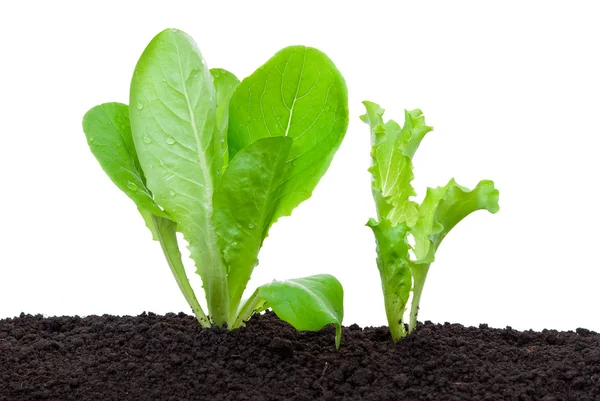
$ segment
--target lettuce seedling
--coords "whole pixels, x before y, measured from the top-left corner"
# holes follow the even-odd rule
[[[253,269],[258,263],[258,253],[272,225],[309,197],[328,167],[345,134],[348,123],[347,87],[341,74],[325,54],[313,48],[295,45],[281,50],[255,72],[240,82],[232,73],[222,69],[209,70],[194,40],[182,31],[169,29],[157,35],[149,44],[138,61],[131,83],[129,104],[108,103],[92,108],[83,118],[83,128],[92,152],[113,182],[133,200],[155,239],[159,242],[178,285],[201,325],[207,328],[212,324],[233,329],[241,326],[255,313],[271,307],[280,318],[301,330],[318,330],[329,323],[336,326],[336,346],[340,344],[343,310],[343,289],[334,276],[322,275],[261,285],[246,301],[242,298]],[[183,235],[205,290],[208,316],[200,306],[183,266],[176,232]]]
[[[428,271],[439,245],[451,229],[465,217],[476,210],[485,209],[494,214],[499,210],[499,194],[492,181],[483,180],[472,190],[460,186],[452,178],[445,187],[428,188],[425,198],[420,205],[409,199],[416,194],[410,182],[414,179],[412,159],[423,138],[433,127],[427,126],[421,110],[405,111],[405,121],[402,127],[393,120],[383,121],[384,110],[377,104],[365,101],[366,113],[360,118],[370,126],[372,143],[371,157],[372,191],[377,210],[378,220],[370,219],[367,225],[373,230],[377,244],[377,264],[380,274],[387,317],[393,340],[397,341],[407,334],[404,317],[411,292],[413,293],[409,317],[408,334],[416,328],[419,305]],[[408,243],[409,234],[414,238],[414,248]],[[410,256],[411,248],[415,257]]]

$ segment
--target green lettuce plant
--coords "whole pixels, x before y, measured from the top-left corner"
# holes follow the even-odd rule
[[[426,125],[422,110],[405,111],[405,121],[402,127],[393,120],[383,121],[384,110],[377,104],[365,101],[366,113],[360,118],[370,126],[372,143],[371,157],[372,191],[377,210],[378,220],[370,219],[367,225],[373,230],[377,244],[377,264],[381,279],[387,318],[393,340],[397,341],[407,335],[404,317],[412,290],[412,297],[409,317],[408,334],[416,328],[419,305],[428,271],[439,245],[451,229],[466,216],[477,210],[485,209],[494,214],[499,210],[499,194],[492,181],[482,179],[473,191],[459,185],[452,179],[443,187],[429,188],[421,205],[410,199],[416,194],[410,182],[414,179],[412,159],[423,138],[433,128]],[[414,238],[414,247],[409,244],[409,235]],[[415,257],[410,256],[411,248]]]
[[[313,48],[298,46],[284,48],[252,74],[240,82],[232,73],[222,69],[209,70],[194,40],[182,31],[169,29],[157,35],[149,44],[138,61],[131,83],[129,105],[108,102],[92,108],[83,118],[83,127],[90,149],[111,180],[134,201],[154,239],[159,242],[178,285],[201,325],[207,328],[212,324],[233,329],[239,327],[255,313],[270,308],[281,318],[300,330],[318,330],[329,323],[336,326],[336,346],[340,343],[343,312],[343,291],[339,282],[331,275],[320,275],[262,285],[245,301],[243,294],[258,259],[258,253],[272,225],[309,197],[328,167],[345,134],[348,123],[347,87],[341,74],[325,54]],[[208,316],[202,309],[189,282],[182,261],[176,232],[182,233],[203,284],[207,300]]]

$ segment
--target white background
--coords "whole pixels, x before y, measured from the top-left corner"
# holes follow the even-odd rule
[[[325,50],[343,73],[349,86],[351,121],[345,140],[312,198],[274,226],[264,246],[249,289],[268,281],[320,273],[334,273],[345,286],[346,324],[379,325],[386,324],[372,234],[364,225],[375,212],[370,192],[368,128],[357,117],[363,113],[361,100],[374,100],[388,110],[385,117],[402,118],[404,108],[421,108],[435,131],[425,138],[415,158],[415,187],[421,200],[427,186],[444,185],[451,176],[469,188],[483,178],[493,179],[500,190],[500,211],[496,216],[480,211],[460,223],[444,241],[432,266],[423,297],[420,319],[475,325],[484,321],[495,327],[575,329],[579,326],[599,330],[599,203],[600,43],[599,9],[590,2],[480,2],[342,2],[320,1],[186,2],[4,2],[0,12],[0,319],[24,312],[50,315],[129,314],[189,311],[156,242],[152,241],[133,203],[112,184],[89,151],[80,124],[86,110],[105,101],[128,101],[129,81],[137,59],[153,36],[168,26],[182,29],[196,39],[210,67],[223,67],[244,78],[282,47],[299,43]]]

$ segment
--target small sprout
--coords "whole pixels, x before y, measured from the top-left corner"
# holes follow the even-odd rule
[[[452,178],[445,187],[428,188],[425,198],[420,205],[410,199],[417,194],[410,183],[414,179],[412,159],[423,137],[434,129],[426,125],[422,110],[405,111],[405,121],[402,127],[393,120],[383,121],[384,110],[378,104],[364,101],[367,113],[360,118],[370,126],[372,138],[372,165],[369,170],[372,174],[372,191],[377,210],[378,220],[370,219],[367,225],[373,230],[377,244],[377,264],[381,278],[387,317],[393,340],[397,341],[415,329],[420,302],[427,274],[440,244],[451,229],[465,217],[476,210],[485,209],[495,214],[499,209],[498,202],[499,194],[492,181],[483,180],[472,190],[460,186]],[[408,333],[403,322],[411,291],[413,295],[410,311]],[[414,238],[414,247],[409,242],[409,235]]]

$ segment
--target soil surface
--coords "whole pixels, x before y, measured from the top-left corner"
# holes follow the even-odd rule
[[[333,328],[329,327],[317,333],[297,332],[270,312],[255,318],[246,327],[232,332],[220,329],[201,329],[192,317],[184,314],[162,316],[149,313],[136,317],[92,316],[84,318],[22,315],[18,318],[0,320],[0,400],[120,401],[135,400],[181,401],[194,400],[302,401],[319,400],[429,400],[434,401],[501,400],[530,401],[600,400],[600,335],[584,329],[568,332],[546,331],[540,332],[493,329],[484,324],[477,328],[451,324],[438,325],[427,322],[402,342],[392,345],[387,328],[359,328],[356,324],[344,329],[341,350],[335,351]]]

